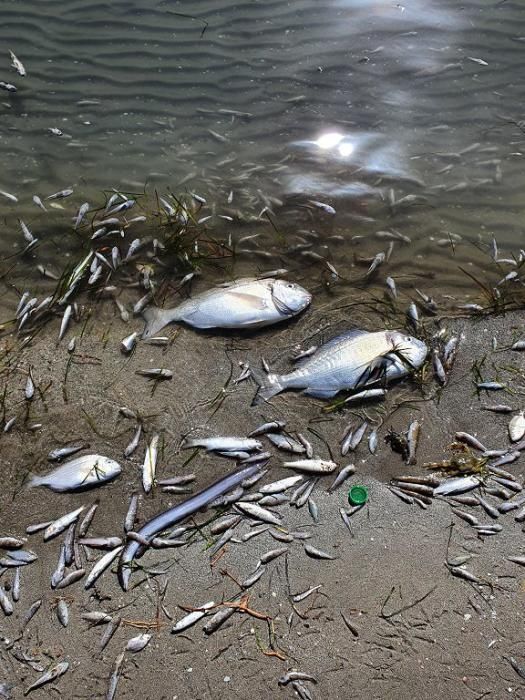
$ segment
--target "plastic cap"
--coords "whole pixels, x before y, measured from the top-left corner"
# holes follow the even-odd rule
[[[368,499],[368,492],[365,486],[353,486],[350,490],[348,494],[348,500],[351,505],[362,505],[366,503]]]

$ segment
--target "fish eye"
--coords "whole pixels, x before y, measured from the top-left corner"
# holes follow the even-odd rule
[[[287,286],[288,288],[292,288],[294,287],[293,283],[288,283]]]

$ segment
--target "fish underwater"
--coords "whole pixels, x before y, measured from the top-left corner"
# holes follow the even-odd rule
[[[45,486],[56,492],[63,492],[87,489],[100,485],[118,476],[121,471],[121,466],[113,460],[101,455],[92,454],[78,457],[65,463],[56,469],[43,476],[33,475],[29,482],[29,487],[40,486]]]
[[[183,322],[200,329],[217,328],[254,328],[268,325],[288,319],[300,313],[311,303],[312,295],[297,284],[283,280],[244,278],[213,288],[183,302],[179,306],[169,309],[162,309],[152,306],[145,309],[143,313],[146,323],[142,337],[146,339],[156,335],[162,328],[173,322]]]
[[[421,341],[398,331],[388,331],[370,332],[354,329],[332,339],[317,350],[315,354],[301,362],[297,369],[287,374],[280,375],[272,373],[264,376],[256,374],[256,379],[260,386],[255,399],[255,404],[267,400],[283,391],[291,389],[301,389],[305,395],[325,399],[333,398],[340,390],[350,390],[379,381],[391,381],[405,376],[422,365],[428,353],[428,347]]]

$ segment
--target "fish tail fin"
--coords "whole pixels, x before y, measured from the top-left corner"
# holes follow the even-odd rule
[[[24,479],[22,483],[22,488],[25,489],[29,489],[29,488],[41,486],[44,480],[43,477],[30,473],[28,473]]]
[[[274,396],[283,391],[285,387],[282,381],[282,376],[272,373],[268,374],[264,374],[258,370],[251,369],[251,373],[254,379],[259,386],[258,390],[251,405],[257,405],[272,398]]]
[[[173,321],[179,320],[174,316],[173,311],[163,309],[153,306],[149,306],[142,313],[146,323],[142,336],[143,339],[147,339],[154,336],[167,325]]]

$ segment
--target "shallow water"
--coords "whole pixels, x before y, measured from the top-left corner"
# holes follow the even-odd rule
[[[196,190],[222,208],[253,217],[268,203],[274,208],[318,198],[336,207],[335,227],[351,227],[354,235],[372,218],[372,229],[394,226],[423,241],[450,233],[472,238],[494,233],[502,243],[518,242],[523,217],[522,162],[525,139],[520,122],[524,91],[520,70],[525,24],[519,3],[417,1],[404,3],[352,0],[242,3],[210,2],[70,2],[66,5],[53,1],[25,4],[1,2],[0,44],[4,49],[0,65],[0,79],[16,84],[17,93],[2,92],[0,143],[2,158],[0,188],[18,196],[17,206],[0,197],[0,212],[8,221],[7,239],[16,216],[27,207],[39,218],[31,199],[73,185],[77,201],[68,200],[72,212],[106,188]],[[8,48],[16,52],[29,73],[22,79],[9,66]],[[405,195],[416,195],[415,201],[391,205]],[[64,136],[51,136],[49,127],[60,128]],[[233,191],[231,207],[225,198]]]

